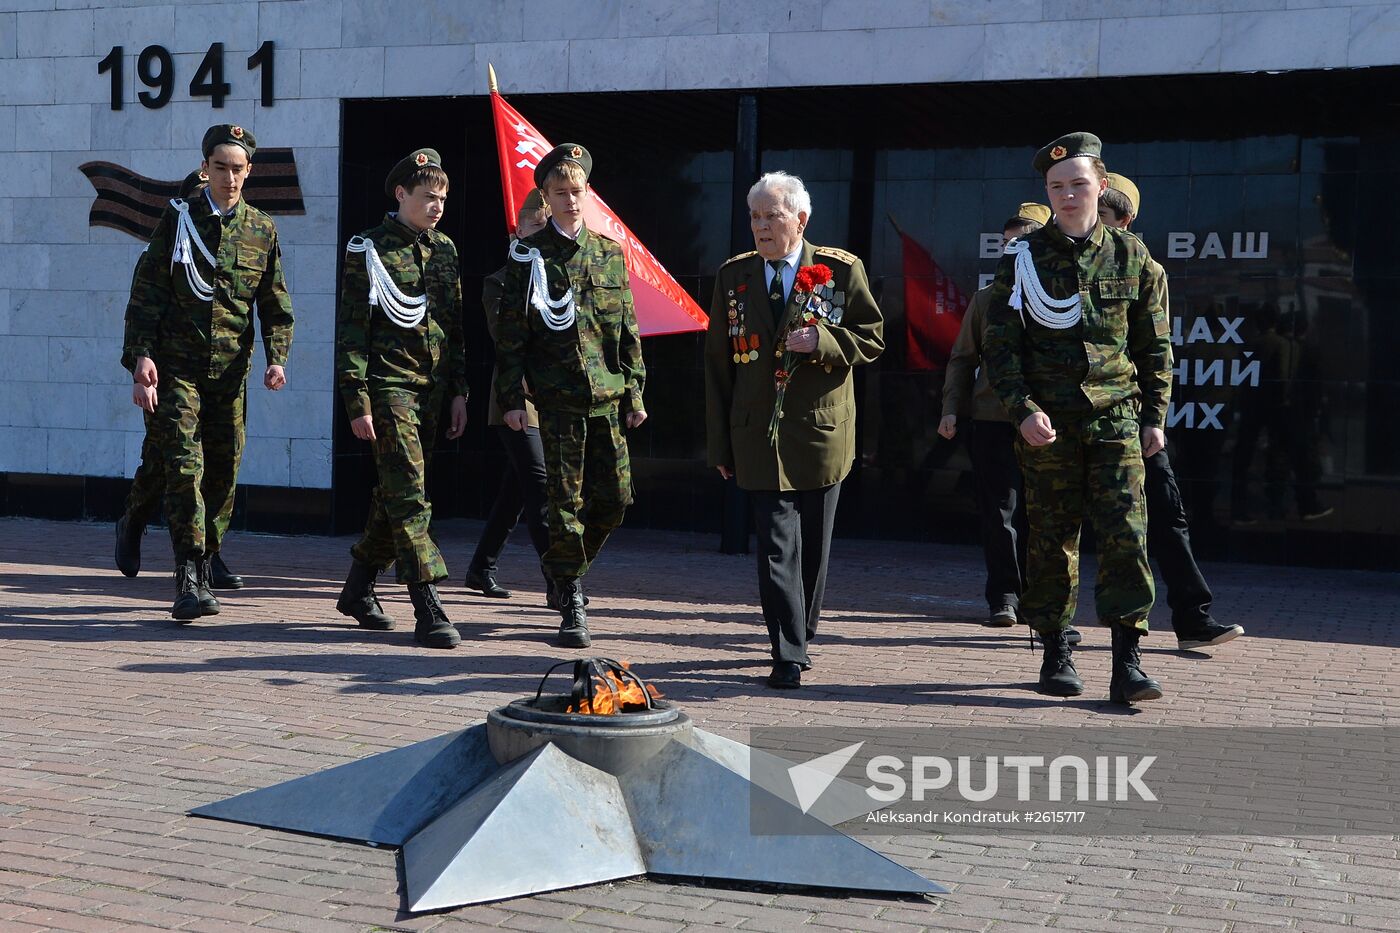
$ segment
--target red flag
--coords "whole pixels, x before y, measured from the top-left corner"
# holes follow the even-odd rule
[[[907,332],[906,364],[909,370],[931,370],[945,366],[970,301],[941,269],[927,250],[906,233],[900,231],[902,243],[902,262]]]
[[[642,337],[704,330],[708,323],[707,315],[595,191],[585,205],[584,219],[588,229],[619,243],[623,250]],[[493,89],[492,102],[508,231],[514,231],[519,206],[534,187],[533,171],[540,159],[554,147]]]

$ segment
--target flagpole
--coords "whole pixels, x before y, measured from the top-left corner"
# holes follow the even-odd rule
[[[904,231],[899,226],[892,213],[887,212],[887,218],[898,234],[902,236],[904,235]]]
[[[506,180],[508,176],[508,161],[504,151],[500,149],[501,115],[498,104],[502,101],[499,89],[497,76],[492,63],[488,62],[488,87],[492,101],[493,123],[496,129],[498,156],[501,166],[503,203],[506,215],[506,227],[508,234],[513,235],[516,229],[518,207],[516,203],[513,188]]]

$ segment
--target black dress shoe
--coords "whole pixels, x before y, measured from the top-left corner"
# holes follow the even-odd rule
[[[124,576],[133,577],[138,575],[141,564],[141,544],[145,526],[133,524],[127,515],[123,515],[116,524],[116,566]]]
[[[797,689],[801,687],[801,666],[795,662],[775,662],[766,683],[772,689]]]
[[[484,596],[491,598],[505,599],[511,596],[510,592],[497,584],[492,573],[469,569],[466,575],[464,583],[466,588],[480,592]]]
[[[209,584],[212,589],[229,590],[241,589],[244,585],[243,577],[231,572],[222,559],[220,551],[211,556],[209,563],[210,576]]]
[[[1082,633],[1071,625],[1063,630],[1066,642],[1072,645],[1079,645],[1082,641]],[[1039,633],[1034,637],[1040,638]]]
[[[1189,631],[1177,634],[1178,650],[1187,650],[1220,645],[1244,634],[1243,626],[1221,623],[1211,620]]]

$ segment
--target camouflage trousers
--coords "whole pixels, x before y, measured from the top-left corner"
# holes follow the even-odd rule
[[[132,527],[145,527],[158,517],[165,492],[165,459],[161,449],[154,414],[142,412],[146,428],[141,453],[141,461],[134,475],[132,485],[125,503],[124,514]],[[215,531],[215,514],[206,510],[205,534],[206,546],[211,555],[219,550],[222,536]],[[204,497],[208,501],[207,488]]]
[[[1020,600],[1021,617],[1038,632],[1057,631],[1070,625],[1078,603],[1080,530],[1086,517],[1097,541],[1098,571],[1095,587],[1095,606],[1100,624],[1121,624],[1147,632],[1147,617],[1156,596],[1146,553],[1147,516],[1144,495],[1144,468],[1135,403],[1125,403],[1086,417],[1051,418],[1058,438],[1044,447],[1032,447],[1017,434],[1017,452],[1023,475],[1029,533],[1025,591]]]
[[[601,413],[588,414],[553,411],[538,413],[546,467],[550,546],[540,560],[545,573],[558,582],[582,578],[614,529],[619,526],[633,498],[629,455],[616,404]]]
[[[176,561],[199,559],[218,551],[232,515],[237,476],[245,441],[245,406],[247,369],[237,367],[217,378],[187,377],[168,370],[161,371],[156,415],[152,418],[164,464],[166,516]]]
[[[156,518],[165,492],[164,459],[160,446],[154,415],[143,411],[145,431],[141,453],[141,461],[135,473],[125,505],[124,513],[130,524],[144,527]]]
[[[371,390],[371,406],[376,439],[372,445],[378,480],[371,497],[370,514],[362,537],[351,549],[352,558],[381,570],[396,562],[398,583],[437,582],[448,576],[443,556],[430,534],[432,512],[426,489],[427,466],[435,442],[437,422],[443,399],[442,391],[417,392],[405,389]]]

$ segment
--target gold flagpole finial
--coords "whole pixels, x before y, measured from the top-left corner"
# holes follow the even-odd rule
[[[497,78],[492,64],[488,62],[488,79],[489,91],[492,93],[499,93]]]

